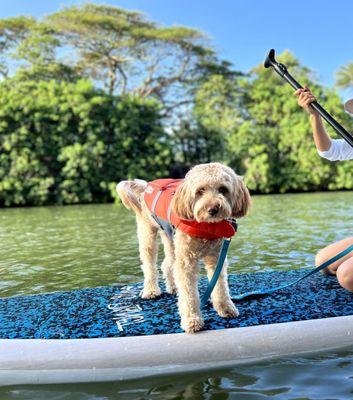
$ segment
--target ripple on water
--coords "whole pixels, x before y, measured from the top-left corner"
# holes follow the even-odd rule
[[[142,275],[139,265],[134,215],[123,208],[112,205],[89,205],[83,206],[4,209],[0,211],[0,246],[1,254],[0,267],[4,279],[17,280],[18,286],[12,285],[5,289],[4,295],[32,293],[34,289],[30,277],[35,274],[39,290],[66,290],[84,286],[105,285],[118,282],[125,283],[141,279]],[[254,196],[254,206],[250,215],[239,222],[239,231],[232,243],[229,254],[230,262],[230,272],[245,272],[262,270],[298,268],[313,265],[315,252],[327,244],[351,234],[351,192],[344,193],[323,193],[275,196]],[[160,249],[160,260],[163,253]]]

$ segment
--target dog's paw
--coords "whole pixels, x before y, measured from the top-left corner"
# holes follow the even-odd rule
[[[229,301],[230,302],[216,303],[215,302],[214,307],[219,316],[221,316],[223,318],[234,318],[238,316],[240,314],[239,313],[233,302]]]
[[[140,293],[140,297],[144,299],[153,299],[158,297],[161,295],[161,291],[159,287],[151,289],[152,288],[143,288],[143,289]]]
[[[192,317],[186,318],[181,320],[181,328],[187,333],[194,333],[199,331],[203,328],[204,324],[203,318],[201,316],[199,317]]]

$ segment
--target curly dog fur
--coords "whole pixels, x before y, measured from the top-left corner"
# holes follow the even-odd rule
[[[121,181],[117,186],[117,191],[124,205],[136,213],[137,229],[140,255],[144,277],[144,287],[141,293],[141,297],[151,299],[160,295],[161,291],[158,283],[157,256],[157,235],[159,231],[164,247],[165,257],[161,266],[168,293],[178,294],[178,304],[182,330],[188,332],[196,332],[202,329],[203,325],[198,288],[198,278],[199,272],[198,261],[203,259],[209,280],[213,276],[222,242],[221,239],[208,240],[192,237],[177,229],[173,241],[168,238],[153,219],[143,199],[144,191],[148,183],[141,180]],[[194,166],[187,174],[184,181],[178,188],[172,200],[173,211],[184,219],[193,219],[199,222],[218,222],[228,218],[239,218],[245,216],[251,204],[249,193],[241,178],[230,168],[219,163],[211,163]],[[226,318],[236,317],[238,312],[230,297],[227,279],[227,263],[226,261],[223,270],[211,296],[213,307],[220,316]]]

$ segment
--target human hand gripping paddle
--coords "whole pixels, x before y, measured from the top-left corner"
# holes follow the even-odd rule
[[[268,54],[264,62],[265,69],[271,67],[285,80],[296,90],[303,88],[293,77],[288,71],[285,65],[276,61],[275,56],[275,50],[271,49]],[[318,102],[315,101],[310,103],[310,106],[315,110],[334,128],[337,133],[341,136],[353,147],[353,135],[350,133],[329,114]]]

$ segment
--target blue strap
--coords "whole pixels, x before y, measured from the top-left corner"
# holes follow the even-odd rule
[[[283,285],[268,289],[262,289],[244,293],[239,295],[233,296],[232,299],[234,301],[241,300],[247,298],[251,296],[264,295],[272,293],[289,287],[296,284],[301,281],[314,274],[327,267],[343,257],[353,251],[353,244],[347,248],[333,257],[317,267],[306,274],[302,277],[292,282]]]
[[[222,270],[227,253],[231,240],[232,239],[224,239],[223,242],[221,250],[219,254],[219,255],[216,268],[214,273],[203,296],[202,297],[201,304],[201,308],[205,306],[218,280],[220,274]]]

